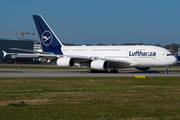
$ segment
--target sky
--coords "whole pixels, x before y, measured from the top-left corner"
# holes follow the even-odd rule
[[[180,0],[2,0],[0,6],[0,31],[11,31],[24,32],[35,33],[35,35],[25,35],[25,38],[29,39],[33,39],[40,40],[33,20],[32,15],[42,15],[51,28],[59,39],[64,43],[83,44],[93,44],[93,45],[101,43],[108,44],[138,43],[153,44],[159,43],[162,46],[173,43],[180,44]],[[21,38],[21,35],[12,34],[0,33],[0,38],[12,39]]]

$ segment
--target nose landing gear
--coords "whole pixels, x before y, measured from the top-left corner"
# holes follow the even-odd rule
[[[164,72],[165,74],[169,74],[168,73],[169,66],[166,66]]]

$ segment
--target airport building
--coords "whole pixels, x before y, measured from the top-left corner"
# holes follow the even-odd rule
[[[41,42],[37,41],[34,41],[33,49],[34,51],[41,50],[42,49]]]
[[[30,40],[12,40],[4,39],[0,39],[0,63],[19,63],[30,64],[35,62],[38,58],[35,56],[30,57],[22,56],[23,57],[14,55],[7,55],[5,58],[2,51],[3,50],[8,53],[28,53],[26,52],[14,50],[8,49],[11,48],[18,48],[22,49],[35,50],[42,48],[41,47],[40,43],[38,41]]]
[[[180,47],[178,47],[178,56],[180,56]]]

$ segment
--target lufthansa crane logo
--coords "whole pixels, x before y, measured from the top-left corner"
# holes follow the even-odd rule
[[[42,33],[41,40],[43,44],[43,45],[48,46],[52,43],[53,37],[52,33],[49,31],[45,31]]]

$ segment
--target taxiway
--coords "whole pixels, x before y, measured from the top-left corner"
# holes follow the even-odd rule
[[[136,75],[143,75],[147,77],[180,77],[180,73],[178,72],[169,72],[169,74],[164,74],[164,72],[159,72],[156,70],[164,70],[161,68],[153,68],[149,71],[144,72],[140,71],[137,70],[133,68],[121,69],[120,68],[119,73],[90,73],[89,74],[88,69],[14,69],[4,68],[0,68],[0,77],[133,77]],[[180,68],[173,68],[169,70],[180,70]]]

